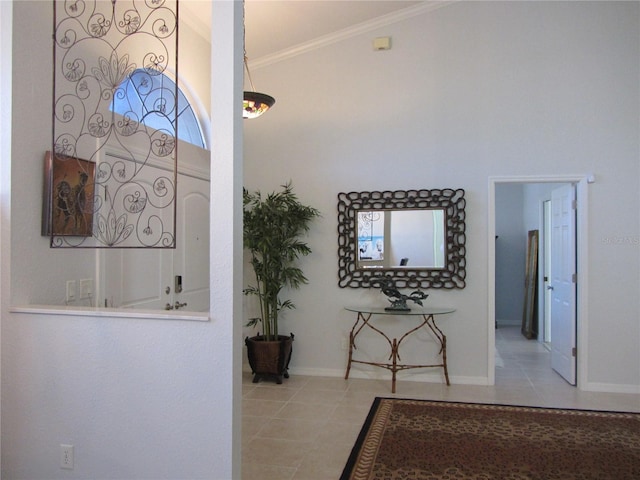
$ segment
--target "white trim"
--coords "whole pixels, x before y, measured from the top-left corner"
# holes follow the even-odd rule
[[[160,320],[168,320],[189,321],[210,322],[209,313],[186,312],[186,313],[171,311],[164,312],[159,310],[125,309],[93,307],[37,305],[28,305],[26,306],[12,306],[8,308],[11,313],[34,314],[52,316],[50,315],[80,316],[94,318],[102,317],[113,318],[145,319]]]
[[[539,258],[543,266],[537,270],[543,274],[539,276],[538,286],[539,290],[538,308],[538,312],[541,312],[542,326],[539,326],[539,332],[543,332],[541,336],[539,333],[538,341],[545,346],[546,336],[546,327],[547,317],[545,311],[547,308],[545,284],[545,277],[548,273],[544,263],[549,252],[546,244],[550,238],[550,232],[546,222],[549,220],[545,214],[545,205],[551,202],[550,196],[549,198],[540,199],[539,204],[539,222],[541,234],[540,235]]]
[[[197,93],[186,80],[179,76],[176,78],[175,72],[170,72],[174,78],[173,80],[187,100],[194,114],[204,146],[202,147],[198,145],[192,144],[198,148],[203,148],[207,150],[211,150],[211,126],[211,122],[207,111],[205,107]]]
[[[577,388],[584,389],[588,384],[588,280],[589,276],[588,271],[588,196],[589,175],[583,175],[576,185],[577,215],[577,226],[576,230],[577,246],[576,256],[577,266],[577,345],[578,352],[577,371]]]
[[[495,236],[496,229],[495,206],[495,179],[490,177],[488,189],[488,217],[487,221],[488,241],[488,250],[487,255],[488,265],[487,276],[488,288],[487,311],[488,319],[487,350],[488,354],[487,365],[487,385],[495,385],[495,322],[496,318],[495,311]]]
[[[11,123],[12,109],[12,68],[3,68],[0,72],[0,159],[0,220],[0,326],[6,321],[11,289],[10,275],[11,247],[10,237],[11,223],[11,144],[12,127]],[[13,2],[0,1],[0,63],[10,67],[12,63],[13,13]]]
[[[213,449],[209,449],[212,462],[216,467],[213,478],[241,479],[241,467],[242,349],[242,326],[244,322],[242,310],[242,286],[243,252],[242,239],[243,123],[241,106],[243,85],[243,3],[236,1],[216,1],[212,4],[211,93],[211,142],[216,147],[211,149],[210,226],[209,262],[216,267],[210,269],[210,314],[214,331],[210,348],[215,352],[214,363],[216,392],[220,393],[215,400],[216,442]]]
[[[640,385],[626,384],[615,384],[594,382],[586,383],[586,387],[582,390],[593,392],[617,393],[628,394],[640,394]]]
[[[398,372],[397,377],[398,381],[435,384],[439,384],[447,388],[442,371],[436,368],[432,373],[418,373]],[[291,375],[321,377],[344,378],[344,369],[331,369],[307,367],[293,367],[288,370]],[[391,387],[391,375],[383,369],[368,370],[366,369],[355,369],[351,368],[349,379],[360,379],[377,380],[383,382],[388,382],[389,388]],[[450,380],[452,384],[463,385],[471,385],[488,386],[487,379],[483,377],[457,376],[450,376]],[[251,373],[250,365],[244,363],[243,368],[243,373]],[[426,371],[430,367],[425,367]]]
[[[489,177],[488,194],[488,250],[487,254],[488,264],[488,355],[487,364],[489,385],[495,385],[495,245],[495,186],[499,183],[571,183],[576,185],[577,205],[577,246],[576,255],[578,275],[577,292],[577,349],[579,353],[577,357],[577,387],[583,390],[588,387],[588,306],[588,290],[587,286],[588,272],[588,182],[589,174],[572,174],[570,175],[546,175]]]
[[[270,65],[339,42],[401,21],[443,8],[457,2],[459,0],[446,0],[444,1],[428,1],[375,18],[343,29],[268,55],[259,58],[249,62],[251,69],[256,69]]]

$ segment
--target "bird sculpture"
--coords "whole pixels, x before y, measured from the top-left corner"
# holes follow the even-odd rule
[[[375,278],[370,282],[372,286],[380,286],[382,293],[386,295],[391,305],[384,309],[388,311],[411,311],[407,304],[407,300],[410,300],[417,304],[422,306],[422,301],[428,297],[426,293],[416,290],[407,295],[400,292],[396,286],[392,278],[386,276]]]

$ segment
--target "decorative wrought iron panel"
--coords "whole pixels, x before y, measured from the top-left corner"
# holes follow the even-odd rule
[[[54,0],[54,33],[53,122],[52,155],[48,155],[46,211],[52,247],[129,248],[175,248],[177,162],[178,92],[177,82],[171,82],[170,88],[153,79],[169,72],[178,77],[178,0]],[[127,101],[126,87],[136,84],[143,109],[138,105],[121,115],[114,112],[113,104]]]
[[[371,281],[383,275],[392,278],[398,288],[416,288],[461,289],[465,287],[466,270],[465,193],[462,189],[423,189],[419,190],[373,191],[338,193],[338,287],[367,288],[373,286]],[[380,211],[402,209],[443,209],[445,213],[445,268],[390,267],[376,268],[358,268],[357,260],[358,244],[357,218],[360,211]]]

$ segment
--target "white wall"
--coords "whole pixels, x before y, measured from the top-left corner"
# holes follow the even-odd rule
[[[521,325],[523,313],[524,287],[527,239],[527,231],[524,226],[523,215],[524,211],[523,184],[501,184],[496,186],[496,215],[495,264],[495,284],[496,320],[498,326],[507,325]]]
[[[343,375],[347,353],[339,347],[354,318],[342,309],[343,305],[380,301],[379,292],[337,288],[336,196],[339,192],[411,188],[465,188],[467,196],[467,288],[459,291],[431,291],[428,303],[456,306],[457,312],[441,322],[449,341],[450,374],[454,382],[484,383],[488,378],[487,260],[488,176],[595,174],[598,180],[588,190],[588,313],[587,382],[580,388],[640,391],[640,355],[637,346],[640,336],[640,247],[633,240],[639,238],[639,47],[638,2],[456,2],[450,6],[251,71],[257,86],[278,100],[269,114],[245,124],[245,186],[269,191],[290,179],[302,200],[322,210],[323,218],[313,226],[309,242],[315,252],[302,263],[311,283],[292,296],[298,310],[287,312],[283,330],[297,333],[291,371]],[[373,37],[391,35],[393,49],[375,53],[370,45]]]
[[[51,149],[51,82],[52,54],[50,48],[42,48],[51,43],[52,6],[47,2],[16,2],[14,9],[14,27],[13,90],[14,106],[12,116],[12,198],[17,207],[13,217],[12,233],[12,300],[14,304],[43,303],[64,304],[66,280],[92,277],[94,268],[93,251],[89,250],[74,253],[68,250],[49,249],[49,238],[40,236],[42,204],[44,152]]]
[[[188,17],[188,12],[181,8],[183,2],[179,2],[180,27],[179,47],[178,51],[180,86],[194,109],[205,133],[206,148],[211,149],[211,139],[209,133],[211,109],[211,71],[210,67],[211,47],[209,39],[205,39],[194,31]]]
[[[42,181],[42,156],[50,143],[50,83],[51,1],[36,2],[13,2],[13,96],[11,178],[12,213],[8,211],[6,180],[8,156],[2,158],[2,305],[1,326],[2,354],[2,478],[11,479],[100,478],[216,479],[239,478],[239,419],[240,369],[241,342],[236,320],[240,306],[240,260],[240,245],[241,121],[238,110],[242,80],[242,7],[238,2],[216,2],[214,39],[219,46],[216,72],[227,72],[217,76],[212,100],[218,107],[212,120],[216,127],[213,131],[217,148],[214,160],[217,174],[212,181],[212,238],[220,239],[211,252],[213,288],[208,322],[169,319],[60,314],[17,313],[10,308],[9,291],[12,304],[33,302],[51,293],[55,298],[58,287],[47,287],[92,266],[92,251],[51,251],[39,232]],[[75,468],[71,471],[59,469],[59,444],[75,444]],[[5,22],[3,1],[2,34],[11,34],[11,22]],[[5,236],[10,227],[11,241]],[[2,153],[6,154],[3,136]]]
[[[324,217],[313,226],[310,241],[315,253],[303,262],[311,283],[293,295],[299,309],[288,313],[284,329],[296,332],[292,371],[343,375],[347,353],[339,347],[354,318],[341,305],[380,300],[380,293],[337,288],[336,194],[341,191],[404,188],[464,188],[467,193],[467,288],[460,291],[431,291],[428,302],[454,305],[458,311],[440,324],[449,338],[450,372],[453,382],[481,383],[487,379],[487,231],[488,176],[594,173],[598,181],[589,188],[588,382],[583,388],[640,391],[640,317],[639,188],[638,142],[639,94],[638,4],[634,2],[529,2],[461,3],[251,72],[257,85],[277,98],[276,108],[260,119],[246,124],[245,185],[270,190],[291,178],[301,199],[323,210]],[[14,94],[12,169],[12,243],[21,253],[10,257],[15,280],[8,276],[6,191],[2,190],[2,475],[6,478],[60,478],[57,444],[76,442],[76,469],[64,478],[178,477],[188,463],[190,478],[229,478],[232,445],[231,418],[237,415],[230,389],[239,398],[231,369],[238,352],[230,352],[230,323],[235,309],[224,303],[224,313],[206,323],[23,314],[9,314],[7,294],[13,286],[15,302],[25,303],[44,286],[31,287],[42,275],[39,265],[84,263],[76,250],[72,259],[54,256],[39,236],[42,154],[49,142],[49,105],[47,72],[50,2],[16,2]],[[215,280],[214,310],[237,290],[227,264]],[[232,251],[229,217],[221,217],[226,234],[211,259],[240,257]],[[393,36],[392,51],[372,52],[371,39],[383,35]],[[229,186],[225,176],[213,187],[222,206]],[[231,138],[220,138],[222,165]],[[234,43],[222,37],[221,46]]]
[[[541,229],[542,201],[551,199],[551,192],[555,189],[567,184],[557,183],[533,183],[522,185],[524,197],[524,210],[523,214],[524,228],[526,231],[536,229]]]

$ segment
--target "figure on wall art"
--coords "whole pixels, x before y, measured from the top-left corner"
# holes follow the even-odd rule
[[[95,163],[71,157],[52,156],[50,151],[45,154],[45,169],[42,235],[88,236],[92,236],[93,226],[93,218]]]

